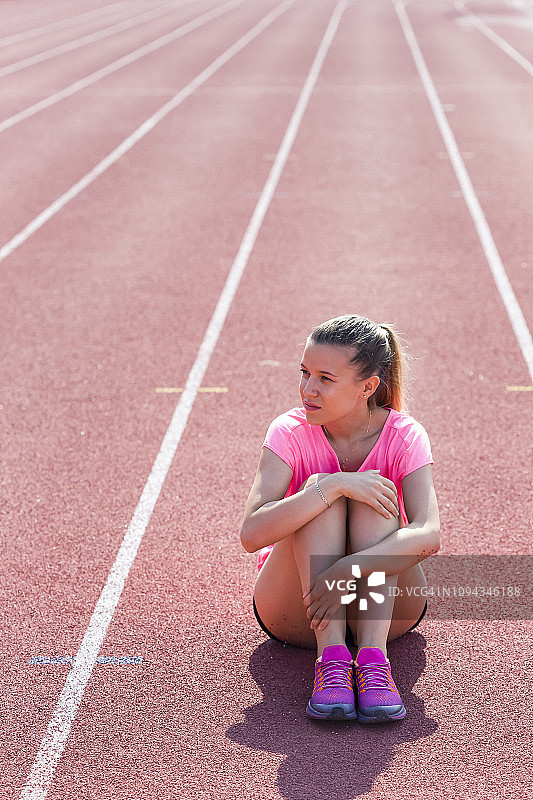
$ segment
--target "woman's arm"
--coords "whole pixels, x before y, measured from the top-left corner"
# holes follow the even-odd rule
[[[315,486],[314,482],[309,486],[289,497],[284,497],[293,475],[292,469],[280,458],[265,446],[262,451],[256,476],[246,504],[240,535],[243,546],[248,552],[254,552],[265,546],[281,540],[298,530],[328,508]],[[320,478],[320,488],[328,503],[332,504],[341,497],[348,497],[367,503],[384,516],[391,517],[397,513],[397,499],[394,484],[381,476],[376,469],[357,473],[333,473]]]
[[[289,497],[284,497],[293,475],[291,468],[273,452],[266,447],[262,449],[256,476],[246,504],[240,535],[243,546],[248,552],[254,552],[267,545],[272,544],[285,538],[328,508],[313,485]],[[320,487],[331,504],[341,496],[333,474],[320,480]]]
[[[383,571],[388,575],[403,572],[439,550],[440,546],[440,525],[437,501],[432,478],[431,465],[420,468],[402,479],[402,489],[405,508],[409,524],[386,537],[376,544],[355,554],[345,557],[350,573],[352,564],[359,564],[362,576],[367,576],[373,571]]]

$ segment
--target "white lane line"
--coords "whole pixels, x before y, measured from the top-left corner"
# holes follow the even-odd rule
[[[115,12],[121,7],[129,4],[128,0],[121,0],[121,2],[117,2],[80,14],[65,18],[14,34],[0,38],[0,46],[7,46],[40,36],[48,32],[71,26],[73,24],[78,24],[91,19],[96,16],[100,17]]]
[[[214,386],[216,387],[201,387],[198,389],[198,393],[220,394],[224,393],[228,393],[229,390],[228,387]],[[156,387],[155,390],[156,393],[162,393],[166,394],[171,393],[181,393],[184,391],[184,387]]]
[[[116,34],[140,25],[151,20],[169,13],[176,8],[176,0],[170,1],[149,11],[143,11],[120,22],[79,38],[10,64],[0,68],[0,78],[13,74],[26,68],[80,48],[84,46],[110,37]]]
[[[470,24],[475,27],[527,72],[533,78],[533,64],[492,29],[480,18],[476,14],[466,7],[464,3],[459,0],[454,3],[455,8],[459,11]]]
[[[169,44],[224,14],[244,2],[244,0],[230,0],[230,1],[210,11],[204,13],[198,17],[166,34],[139,48],[84,77],[44,99],[35,103],[10,117],[0,122],[0,133],[27,119],[43,110],[52,106],[100,80]],[[190,0],[191,3],[198,0]]]
[[[59,3],[53,6],[48,2],[45,7],[38,10],[33,8],[31,11],[26,11],[17,15],[2,17],[2,24],[11,24],[14,22],[18,22],[28,20],[31,22],[40,17],[55,13],[63,9],[64,6],[71,8],[72,0],[65,0],[65,2]]]
[[[76,183],[36,217],[0,249],[0,262],[29,239],[38,230],[130,150],[159,123],[219,70],[224,65],[293,4],[296,0],[285,0],[251,29],[167,102]]]
[[[88,681],[150,518],[162,488],[235,295],[295,139],[321,69],[346,6],[346,0],[342,0],[336,6],[315,56],[271,170],[247,228],[191,370],[130,524],[92,616],[87,630],[52,717],[20,800],[44,800]],[[292,2],[279,7],[272,13],[279,16],[281,8],[287,9]]]
[[[492,274],[505,307],[533,381],[533,340],[526,321],[512,287],[475,191],[437,93],[403,3],[399,0],[392,0],[394,6],[429,102],[449,155],[464,198],[470,213]]]

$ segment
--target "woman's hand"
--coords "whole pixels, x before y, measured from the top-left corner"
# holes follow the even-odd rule
[[[322,630],[326,628],[335,613],[341,605],[341,596],[350,592],[350,588],[347,584],[354,579],[347,557],[340,559],[328,569],[318,575],[312,582],[303,598],[303,603],[306,607],[311,629],[317,629]],[[339,589],[338,581],[342,581]]]
[[[399,507],[396,488],[393,482],[380,475],[380,470],[369,470],[361,472],[341,472],[342,488],[343,494],[348,498],[368,504],[379,513],[388,519],[399,515]]]

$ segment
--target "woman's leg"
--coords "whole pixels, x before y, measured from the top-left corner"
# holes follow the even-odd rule
[[[424,598],[406,595],[399,605],[392,589],[405,587],[407,583],[421,579],[417,569],[412,568],[404,573],[385,575],[385,583],[369,590],[365,581],[357,581],[357,599],[351,605],[354,610],[348,611],[350,627],[357,641],[357,654],[354,671],[357,686],[358,720],[365,724],[380,723],[405,719],[406,710],[391,674],[391,667],[387,657],[387,641],[407,631],[421,614],[420,601]],[[370,547],[385,538],[400,527],[400,518],[387,519],[376,512],[367,505],[355,502],[349,504],[348,517],[350,547],[354,554]],[[384,600],[377,605],[380,613],[377,619],[359,609],[360,598],[366,598],[369,608],[375,601],[367,595],[373,590],[381,594]],[[400,619],[407,615],[414,619]],[[407,608],[406,604],[412,603],[413,608]]]
[[[310,575],[311,555],[322,554],[325,564],[319,569],[315,568],[315,576],[345,554],[356,552],[377,542],[398,528],[399,518],[388,520],[367,505],[350,501],[348,507],[349,539],[346,532],[346,501],[341,499],[297,532],[275,544],[273,549],[258,575],[254,589],[254,598],[258,613],[266,628],[278,638],[288,644],[311,649],[318,645],[318,656],[326,645],[333,642],[325,640],[319,644],[309,622],[303,602],[302,587]],[[380,630],[372,620],[362,624],[358,632],[357,601],[346,606],[347,622],[358,645],[378,639],[386,653],[386,642],[402,636],[418,619],[423,610],[424,598],[420,596],[419,588],[426,586],[425,576],[419,564],[397,576],[397,587],[402,593],[393,604],[392,621],[385,619]],[[376,590],[382,592],[392,607],[392,598],[387,598],[389,592],[380,587]],[[327,633],[335,621],[333,619],[324,631],[317,634]],[[311,476],[304,486],[315,482],[315,477]],[[334,627],[336,643],[344,640],[338,638],[338,632]],[[327,542],[333,542],[331,549],[327,550]]]
[[[254,589],[254,598],[258,614],[269,631],[285,642],[302,647],[312,648],[317,647],[317,656],[321,655],[325,646],[345,643],[345,619],[333,619],[323,631],[312,631],[303,603],[302,588],[321,572],[328,568],[346,553],[347,535],[347,506],[345,498],[340,498],[317,517],[297,531],[274,545],[273,549],[258,575]],[[314,484],[317,476],[311,476],[301,488]]]
[[[420,594],[419,589],[426,586],[426,580],[420,564],[396,575],[385,576],[385,583],[373,589],[386,597],[380,607],[380,619],[366,619],[362,611],[359,615],[357,607],[360,598],[367,597],[365,593],[358,593],[357,600],[347,606],[347,622],[357,642],[357,647],[379,647],[386,654],[386,642],[403,635],[418,619],[426,602]],[[356,553],[377,543],[401,527],[399,518],[387,519],[375,511],[367,504],[349,501],[348,512],[349,546],[352,553]],[[393,595],[396,588],[398,592],[396,599]],[[373,603],[373,599],[368,599],[369,604]]]

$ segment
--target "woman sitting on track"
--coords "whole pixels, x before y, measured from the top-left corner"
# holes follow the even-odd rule
[[[425,577],[419,562],[439,549],[439,515],[431,473],[432,455],[425,428],[402,412],[402,372],[405,360],[398,338],[390,326],[378,325],[361,316],[342,316],[322,324],[310,334],[302,357],[300,391],[303,407],[293,409],[275,419],[267,431],[254,483],[246,505],[240,541],[248,552],[260,551],[253,605],[261,628],[272,638],[298,647],[317,648],[314,689],[306,710],[315,719],[358,719],[363,723],[404,719],[406,712],[390,672],[386,643],[413,629],[421,620],[428,604],[424,604]],[[367,578],[372,572],[384,572],[372,599],[367,582],[353,577]],[[352,663],[355,671],[358,696],[358,712],[353,691]],[[358,644],[355,663],[345,643]],[[380,614],[364,614],[364,600]]]

